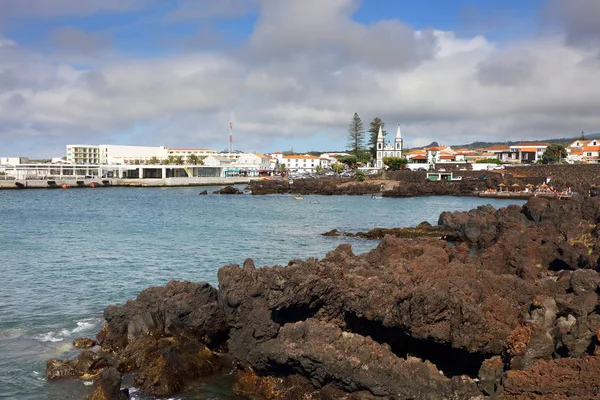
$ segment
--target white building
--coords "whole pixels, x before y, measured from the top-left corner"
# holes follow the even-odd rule
[[[283,156],[280,162],[281,164],[287,166],[285,168],[291,172],[296,172],[311,173],[316,172],[315,168],[318,166],[322,168],[320,158],[315,156],[309,155],[292,155],[288,156]]]
[[[189,156],[194,155],[203,158],[217,153],[213,150],[202,148],[170,148],[163,146],[154,147],[150,146],[106,145],[67,145],[67,162],[74,164],[92,164],[96,165],[101,164],[117,165],[136,164],[147,164],[152,160],[156,159],[160,162],[164,162],[170,157],[182,157],[185,163]]]
[[[217,167],[223,167],[225,176],[231,175],[242,174],[253,176],[258,176],[262,172],[273,170],[270,163],[271,158],[260,154],[248,153],[239,153],[234,157],[227,157],[230,153],[217,153],[204,158],[204,166]]]
[[[600,140],[596,139],[592,140],[586,140],[578,139],[573,142],[566,147],[567,152],[567,156],[566,158],[568,162],[573,163],[577,162],[580,163],[600,163]]]
[[[402,141],[401,132],[398,124],[396,136],[393,144],[391,143],[385,143],[384,136],[383,137],[382,127],[380,126],[377,138],[376,161],[376,168],[380,169],[384,167],[383,158],[388,157],[402,157]]]
[[[517,162],[524,163],[534,163],[541,159],[545,150],[549,144],[542,142],[532,142],[530,143],[527,142],[523,143],[519,143],[510,147],[511,151],[517,154],[517,156],[513,158],[520,161]]]
[[[29,158],[25,157],[0,157],[0,165],[12,165],[14,166],[19,165],[26,164],[30,162]]]

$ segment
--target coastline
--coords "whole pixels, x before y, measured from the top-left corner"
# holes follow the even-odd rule
[[[237,362],[234,393],[256,399],[294,399],[312,395],[330,399],[426,398],[472,398],[501,395],[508,399],[524,398],[541,390],[586,398],[597,389],[588,382],[600,382],[600,319],[597,308],[600,275],[594,268],[600,255],[600,246],[592,238],[598,236],[594,222],[600,214],[600,197],[579,197],[559,202],[553,199],[532,198],[524,205],[498,209],[485,205],[467,212],[443,212],[439,218],[439,227],[454,232],[456,244],[435,238],[402,239],[387,235],[372,252],[356,256],[348,245],[342,245],[322,259],[293,260],[285,267],[256,268],[250,258],[241,265],[227,265],[218,271],[218,290],[205,283],[171,282],[166,286],[147,289],[124,305],[105,308],[105,324],[97,337],[100,346],[120,361],[98,380],[119,387],[118,372],[138,370],[137,386],[143,393],[168,396],[198,378],[219,371],[205,368],[208,364],[218,366],[219,354],[225,352]],[[49,360],[50,375],[79,364],[86,357],[70,361]],[[175,365],[185,365],[187,369],[174,376],[168,372]],[[564,380],[554,381],[555,376],[566,376]]]

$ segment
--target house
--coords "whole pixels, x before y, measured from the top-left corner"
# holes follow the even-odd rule
[[[432,164],[436,164],[434,163],[440,162],[442,155],[446,161],[454,161],[448,157],[454,155],[453,150],[448,146],[434,146],[423,149],[426,151],[427,163]]]
[[[290,155],[288,156],[282,156],[281,159],[280,164],[285,165],[287,169],[291,172],[299,172],[308,173],[315,172],[315,168],[318,166],[321,167],[321,163],[320,158],[315,156],[309,155]]]
[[[509,147],[514,155],[513,157],[521,163],[534,163],[541,159],[545,150],[549,144],[544,142],[523,142]]]
[[[479,150],[481,155],[486,158],[491,155],[498,159],[502,162],[507,163],[514,162],[514,163],[518,162],[518,152],[512,151],[510,146],[506,145],[495,145],[490,147],[481,149]]]
[[[600,139],[588,140],[578,139],[571,143],[566,147],[567,155],[567,161],[571,163],[579,162],[588,163],[599,163],[600,161],[599,153],[598,149],[600,146]]]
[[[413,150],[405,155],[409,163],[414,164],[427,164],[427,154],[425,150]]]

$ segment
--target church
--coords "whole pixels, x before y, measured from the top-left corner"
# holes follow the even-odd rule
[[[385,143],[381,125],[380,127],[377,138],[376,164],[376,168],[381,169],[384,167],[383,158],[388,157],[402,157],[402,141],[401,132],[398,124],[396,136],[393,144],[391,143]]]

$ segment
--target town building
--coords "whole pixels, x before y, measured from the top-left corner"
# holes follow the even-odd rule
[[[592,164],[600,163],[600,140],[597,139],[589,140],[578,139],[566,146],[567,154],[566,160],[570,163],[594,163]]]
[[[216,153],[215,151],[203,148],[173,148],[171,149],[166,146],[156,146],[158,147],[146,146],[112,145],[66,145],[66,161],[71,164],[91,165],[118,165],[147,164],[155,160],[161,163],[167,160],[171,157],[181,157],[185,162],[189,156],[194,155],[198,157],[203,158]]]
[[[544,142],[525,142],[510,146],[511,151],[515,154],[513,159],[519,160],[516,162],[523,163],[535,163],[542,158],[543,154],[545,150],[549,144]]]
[[[280,163],[286,166],[286,169],[291,172],[308,173],[312,173],[316,172],[316,167],[321,167],[321,159],[318,157],[310,155],[289,155],[282,157]]]
[[[518,157],[518,152],[512,151],[510,146],[506,145],[496,145],[486,148],[480,149],[480,155],[485,158],[492,157],[499,159],[502,163],[515,163],[519,162]]]
[[[402,158],[402,138],[400,128],[398,124],[396,135],[393,143],[386,143],[383,134],[381,125],[377,136],[376,153],[376,168],[381,169],[385,166],[384,165],[383,158],[390,157],[395,157]]]
[[[0,165],[10,165],[14,166],[18,165],[27,164],[30,162],[29,158],[25,157],[0,157]]]

